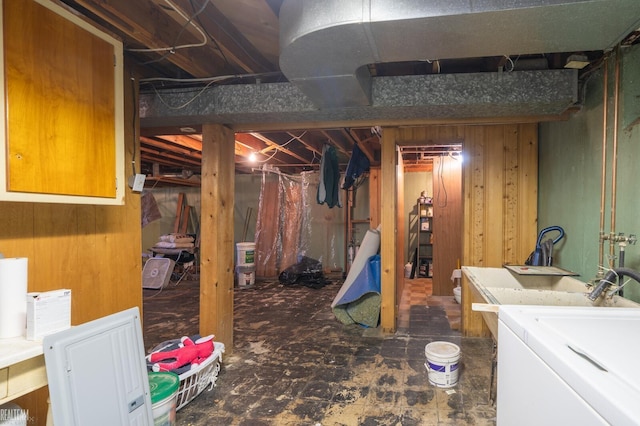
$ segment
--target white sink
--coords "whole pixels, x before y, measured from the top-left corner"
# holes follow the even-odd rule
[[[562,291],[583,292],[587,291],[587,287],[585,283],[571,276],[551,275],[519,275],[512,272],[505,268],[485,267],[462,267],[463,271],[470,281],[477,285],[488,288],[493,287],[547,290]]]
[[[637,303],[619,296],[614,296],[611,298],[598,298],[596,302],[592,302],[587,298],[588,292],[576,292],[544,290],[519,289],[494,287],[490,289],[490,303],[505,305],[545,305],[552,306],[615,307],[640,307]]]
[[[473,267],[462,266],[462,271],[467,280],[472,296],[472,302],[477,303],[496,305],[530,305],[600,307],[617,307],[640,308],[640,304],[619,296],[608,298],[601,297],[592,303],[586,296],[590,290],[585,283],[572,276],[550,275],[519,275],[505,268]],[[498,318],[495,312],[483,311],[481,313],[495,340],[497,341]]]

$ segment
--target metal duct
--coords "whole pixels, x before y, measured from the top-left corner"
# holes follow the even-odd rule
[[[284,0],[280,12],[281,49],[280,68],[289,80],[293,83],[320,108],[362,106],[371,105],[372,91],[371,77],[366,65],[374,63],[529,54],[605,50],[611,48],[640,25],[640,1],[636,0],[395,0]]]

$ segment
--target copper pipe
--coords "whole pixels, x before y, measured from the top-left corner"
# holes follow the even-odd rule
[[[611,182],[611,203],[610,236],[610,246],[611,268],[615,268],[615,260],[614,256],[615,252],[615,228],[616,224],[617,174],[617,156],[618,136],[619,114],[619,105],[620,55],[619,45],[616,49],[615,66],[614,99],[614,112],[613,135],[612,163]]]
[[[609,57],[607,53],[604,59],[603,92],[603,123],[602,146],[602,163],[601,178],[600,223],[598,269],[596,275],[597,278],[604,276],[603,266],[604,262],[604,246],[605,236],[604,232],[605,220],[605,213],[604,213],[606,194],[606,169],[607,147],[608,103],[608,61]]]

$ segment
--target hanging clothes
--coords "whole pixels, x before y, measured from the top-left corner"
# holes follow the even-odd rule
[[[336,151],[334,147],[327,144],[324,144],[323,151],[320,167],[320,176],[317,193],[317,202],[320,204],[326,204],[330,208],[337,206],[342,207],[340,200],[339,185],[340,175]]]
[[[353,185],[357,178],[361,176],[364,173],[370,170],[370,162],[368,158],[359,147],[358,144],[355,144],[352,153],[351,157],[347,166],[342,189],[348,189]]]

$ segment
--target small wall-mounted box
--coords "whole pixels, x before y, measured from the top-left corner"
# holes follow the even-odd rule
[[[26,336],[27,340],[38,340],[47,335],[70,328],[71,324],[71,289],[61,289],[44,292],[35,292],[27,293],[27,329]]]

